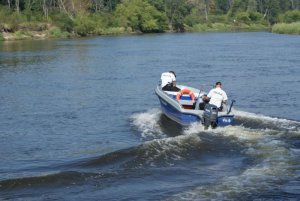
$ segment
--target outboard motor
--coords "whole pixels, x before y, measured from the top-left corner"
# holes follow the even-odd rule
[[[216,128],[217,126],[218,109],[217,106],[210,104],[206,104],[204,110],[203,118],[203,122],[201,122],[205,125],[204,126],[206,130],[210,125],[212,128]]]

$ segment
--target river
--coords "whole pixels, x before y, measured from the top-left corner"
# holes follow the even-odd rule
[[[113,36],[66,40],[22,41],[7,41],[0,44],[0,200],[266,200],[300,200],[300,36],[282,35],[263,32],[251,33],[203,33],[157,34],[126,36]],[[201,124],[194,124],[189,127],[181,127],[167,118],[161,113],[159,103],[154,91],[162,72],[172,70],[177,73],[177,83],[189,85],[197,88],[203,85],[213,86],[216,81],[221,81],[230,99],[236,99],[233,111],[236,116],[235,125],[223,128],[204,130]]]

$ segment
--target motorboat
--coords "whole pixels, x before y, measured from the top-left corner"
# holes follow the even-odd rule
[[[206,92],[192,87],[181,85],[176,85],[180,90],[179,92],[169,91],[164,91],[159,84],[156,88],[155,92],[159,99],[161,107],[162,112],[170,119],[174,121],[183,126],[187,126],[193,123],[197,123],[201,122],[206,129],[210,126],[215,129],[218,126],[225,127],[223,126],[233,125],[234,121],[234,115],[231,110],[234,102],[234,99],[229,106],[223,104],[223,108],[220,112],[217,107],[206,102],[202,98],[202,96],[207,94]]]

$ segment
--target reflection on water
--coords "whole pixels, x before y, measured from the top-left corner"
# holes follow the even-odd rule
[[[22,40],[18,41],[5,41],[1,42],[0,47],[0,51],[3,52],[15,52],[13,53],[22,52],[31,52],[31,54],[42,51],[47,51],[54,50],[56,46],[56,42],[58,41],[50,40]]]
[[[0,56],[1,66],[2,70],[11,72],[26,71],[39,68],[38,69],[47,63],[52,62],[55,57],[51,51],[55,51],[55,41],[5,41],[0,44]]]

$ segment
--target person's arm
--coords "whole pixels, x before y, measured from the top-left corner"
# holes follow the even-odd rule
[[[223,101],[222,101],[225,105],[227,102],[228,98],[226,92],[224,92]]]
[[[176,80],[172,82],[172,84],[175,88],[176,85]]]
[[[172,86],[174,86],[175,88],[176,84],[176,79],[174,75],[172,73]]]
[[[201,97],[203,101],[208,101],[210,98],[205,94],[206,95],[202,95]]]

